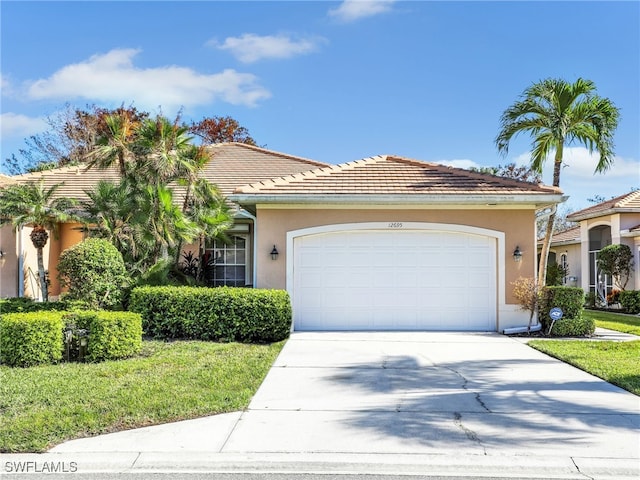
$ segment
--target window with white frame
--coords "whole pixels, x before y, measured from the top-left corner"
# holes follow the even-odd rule
[[[230,243],[215,239],[209,242],[205,251],[204,261],[205,269],[204,274],[206,283],[210,286],[227,286],[244,287],[250,284],[249,265],[249,236],[245,234],[229,234]]]

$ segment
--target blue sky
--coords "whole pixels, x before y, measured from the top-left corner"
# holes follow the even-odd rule
[[[379,154],[392,154],[464,167],[528,162],[529,137],[518,137],[505,158],[499,155],[494,144],[501,114],[531,83],[551,76],[573,81],[580,76],[594,81],[600,95],[611,99],[623,114],[616,135],[616,162],[607,175],[592,175],[596,160],[580,147],[567,150],[561,183],[573,210],[591,205],[586,199],[598,194],[608,198],[640,186],[640,2],[583,2],[327,1],[71,2],[1,1],[1,152],[3,160],[24,145],[24,138],[44,129],[43,119],[70,104],[79,108],[91,104],[107,107],[132,104],[139,109],[173,116],[181,108],[185,120],[231,115],[247,128],[259,146],[334,164]]]

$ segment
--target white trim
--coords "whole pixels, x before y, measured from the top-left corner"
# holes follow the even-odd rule
[[[531,204],[506,204],[502,205],[494,204],[461,205],[453,204],[449,205],[423,204],[373,204],[351,203],[344,202],[337,204],[313,204],[309,205],[297,203],[279,203],[275,204],[267,203],[257,203],[256,208],[264,210],[268,209],[275,210],[281,210],[286,209],[297,210],[301,209],[308,210],[343,210],[347,209],[386,210],[432,210],[483,210],[487,211],[496,210],[528,210],[535,209],[537,205]]]
[[[496,324],[496,331],[502,331],[500,313],[508,310],[506,305],[505,254],[505,232],[465,225],[419,222],[401,222],[401,227],[393,226],[388,222],[364,222],[362,223],[352,223],[325,225],[300,229],[287,232],[286,245],[286,289],[292,299],[294,298],[294,240],[299,237],[327,233],[358,230],[413,231],[417,230],[462,233],[494,238],[496,242],[497,267],[496,276],[497,287]]]

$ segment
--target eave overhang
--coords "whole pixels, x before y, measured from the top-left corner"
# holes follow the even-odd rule
[[[465,206],[474,205],[495,206],[520,205],[532,206],[536,209],[545,208],[565,201],[568,197],[558,194],[427,194],[396,195],[392,194],[316,194],[312,195],[298,194],[249,194],[237,193],[229,196],[229,200],[242,206],[250,206],[260,204],[336,205],[342,204],[357,205],[434,205],[454,205]]]
[[[615,207],[612,208],[595,212],[590,212],[582,214],[579,213],[575,214],[571,214],[567,216],[567,220],[574,222],[577,222],[594,218],[611,215],[617,214],[634,213],[640,213],[640,208]]]

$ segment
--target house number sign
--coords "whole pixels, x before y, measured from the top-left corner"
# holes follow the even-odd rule
[[[388,228],[402,228],[403,226],[402,222],[389,222],[388,224]]]

